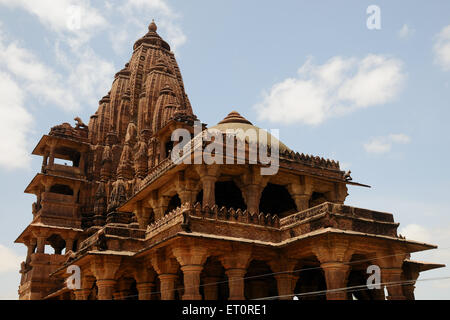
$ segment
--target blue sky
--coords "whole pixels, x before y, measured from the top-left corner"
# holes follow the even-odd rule
[[[40,168],[41,159],[29,155],[42,135],[47,133],[52,126],[80,116],[86,123],[97,108],[98,100],[108,92],[114,75],[130,58],[134,41],[145,33],[152,18],[156,21],[160,35],[168,41],[175,52],[194,111],[203,122],[213,125],[235,109],[259,127],[280,129],[280,139],[294,150],[338,160],[345,169],[350,169],[354,180],[371,185],[371,189],[350,187],[347,204],[394,213],[395,220],[400,223],[400,233],[410,238],[439,245],[440,249],[413,255],[413,259],[450,264],[450,224],[449,211],[450,177],[447,160],[450,155],[448,129],[450,90],[450,4],[446,1],[282,1],[184,1],[162,0],[92,1],[59,0],[55,1],[0,0],[0,117],[3,121],[0,131],[0,166],[2,211],[0,217],[0,298],[15,298],[19,281],[18,267],[26,253],[25,246],[12,243],[31,220],[31,205],[35,198],[22,192]],[[422,299],[450,299],[450,280],[417,282],[416,297]],[[369,30],[366,25],[368,6],[374,4],[380,7],[381,30]],[[448,268],[423,273],[419,279],[450,276]]]

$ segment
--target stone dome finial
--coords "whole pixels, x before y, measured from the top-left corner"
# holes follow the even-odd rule
[[[157,30],[157,24],[156,26],[155,22],[153,18],[152,21],[149,26],[148,29],[151,32],[156,32]]]
[[[249,124],[251,125],[252,123],[242,116],[236,111],[231,111],[221,122],[220,120],[219,124],[230,123],[242,123]]]

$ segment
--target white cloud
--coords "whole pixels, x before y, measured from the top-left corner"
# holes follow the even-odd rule
[[[1,121],[0,128],[0,137],[2,137],[2,141],[0,145],[0,166],[7,169],[12,169],[25,167],[29,166],[31,158],[27,149],[28,145],[26,138],[32,123],[32,116],[24,107],[24,93],[18,84],[6,73],[0,71],[0,94],[1,98],[0,107],[0,117]],[[0,264],[2,260],[0,257]]]
[[[328,118],[345,114],[355,110],[385,103],[391,101],[399,92],[404,82],[405,76],[402,69],[402,62],[397,59],[379,55],[371,54],[362,59],[353,58],[333,57],[322,65],[314,65],[310,58],[298,71],[298,77],[287,79],[274,85],[269,91],[264,93],[263,102],[255,105],[260,120],[267,120],[286,124],[301,123],[312,125],[318,125]]]
[[[66,86],[62,76],[44,64],[40,62],[38,58],[30,51],[26,50],[25,48],[19,47],[17,43],[8,43],[0,42],[0,66],[8,71],[16,77],[22,80],[26,91],[36,96],[43,102],[49,102],[59,106],[64,109],[72,110],[79,108],[79,104],[70,88]]]
[[[432,243],[433,239],[432,233],[426,228],[423,226],[416,224],[409,224],[404,227],[400,229],[399,233],[409,239],[421,242],[430,243]]]
[[[397,34],[400,38],[405,39],[410,37],[414,34],[415,30],[410,27],[409,25],[405,24],[404,23],[402,27],[397,33]]]
[[[121,15],[123,22],[117,27],[113,27],[110,37],[113,44],[113,48],[118,52],[123,52],[124,49],[127,49],[129,44],[143,35],[142,33],[147,27],[150,22],[149,17],[154,19],[158,26],[158,31],[170,45],[172,50],[175,51],[188,40],[178,22],[180,15],[171,8],[165,0],[127,0],[122,5],[117,6],[117,10]]]
[[[12,271],[19,271],[20,265],[24,258],[18,255],[12,250],[4,245],[0,244],[0,273],[2,273]]]
[[[60,33],[71,36],[69,40],[74,43],[86,42],[95,33],[99,31],[102,27],[106,26],[106,20],[95,8],[90,5],[90,1],[86,0],[35,0],[31,1],[27,0],[0,0],[0,4],[4,5],[11,8],[19,8],[24,10],[37,17],[42,24],[54,31]]]
[[[450,71],[450,24],[441,30],[435,37],[433,49],[435,55],[435,59],[436,63],[440,65],[445,71]]]
[[[364,144],[364,148],[368,153],[372,153],[381,154],[389,152],[391,149],[393,144],[406,144],[410,142],[410,137],[404,134],[391,134],[387,136],[375,137],[371,139],[366,143]]]

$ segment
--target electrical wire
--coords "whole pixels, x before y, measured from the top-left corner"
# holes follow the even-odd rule
[[[282,274],[288,274],[301,272],[322,269],[322,267],[318,266],[320,267],[315,267],[303,268],[291,271],[284,271],[268,273],[259,275],[244,277],[240,279],[219,281],[205,284],[201,284],[195,287],[202,287],[227,283],[234,281],[239,281],[252,279],[265,277]],[[403,252],[401,253],[395,254],[377,257],[358,260],[355,261],[345,262],[342,264],[349,265],[356,264],[364,262],[371,262],[375,260],[391,257],[399,256],[410,252]],[[129,295],[121,297],[123,299],[129,298],[138,297],[138,295]],[[174,292],[178,291],[178,287],[170,290],[166,290],[163,292],[169,292],[173,291]],[[450,247],[446,247],[444,248],[437,248],[433,250],[446,250],[450,249]],[[151,294],[161,294],[161,290],[156,292],[152,292]],[[336,288],[331,290],[337,290]],[[296,294],[297,297],[300,294]],[[412,281],[411,279],[407,281]],[[363,286],[367,287],[366,285]]]

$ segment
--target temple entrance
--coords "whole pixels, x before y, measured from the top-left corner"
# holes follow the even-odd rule
[[[273,215],[277,214],[280,218],[288,215],[297,212],[296,204],[290,195],[288,191],[285,186],[274,184],[268,183],[264,189],[262,193],[260,202],[259,207],[259,211],[265,213],[265,214],[269,213]]]

